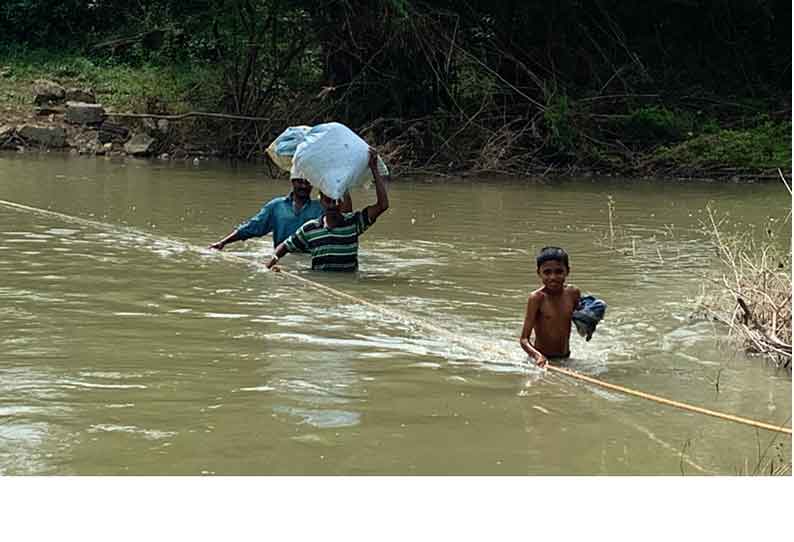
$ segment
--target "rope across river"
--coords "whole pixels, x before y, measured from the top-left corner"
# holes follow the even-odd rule
[[[662,397],[603,381],[563,367],[554,366],[549,364],[547,370],[584,382],[632,396],[691,412],[705,415],[765,430],[791,435],[792,429],[782,425],[776,425],[717,411]],[[292,272],[281,270],[278,274],[339,298],[343,298],[371,309],[409,325],[424,328],[447,338],[452,342],[475,348],[481,352],[504,356],[503,352],[470,341],[465,335],[458,334],[417,316],[406,314],[394,309],[379,305],[317,282]],[[0,205],[10,208],[47,216],[56,217],[66,221],[106,229],[110,227],[137,235],[144,235],[162,242],[188,248],[192,251],[205,254],[206,248],[146,233],[129,227],[112,225],[44,209],[29,206],[0,199]],[[220,256],[230,260],[251,264],[252,260],[231,254],[219,252]]]

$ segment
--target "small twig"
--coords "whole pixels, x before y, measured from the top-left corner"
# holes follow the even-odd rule
[[[682,476],[685,475],[684,466],[684,462],[685,454],[687,450],[691,444],[691,440],[687,439],[684,443],[681,450],[680,455],[680,460],[679,465],[680,471]]]
[[[610,233],[610,248],[614,249],[614,227],[613,223],[614,205],[614,200],[612,196],[608,195],[607,199],[608,209],[608,214]]]
[[[779,176],[789,193],[792,194],[792,189],[788,182],[787,181],[780,168],[777,169]]]
[[[199,112],[189,112],[184,114],[174,115],[142,114],[138,113],[106,113],[106,116],[112,117],[131,118],[147,118],[171,120],[176,121],[191,117],[200,117],[217,118],[235,120],[260,121],[271,121],[271,118],[235,115],[219,113]]]

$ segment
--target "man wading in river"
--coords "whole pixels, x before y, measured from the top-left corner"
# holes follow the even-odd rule
[[[330,198],[321,192],[320,201],[325,211],[324,215],[301,226],[293,235],[277,246],[274,254],[266,265],[268,269],[280,270],[275,264],[289,252],[308,251],[312,256],[312,269],[326,271],[356,271],[358,267],[358,239],[390,205],[384,181],[378,170],[378,154],[374,149],[370,149],[369,166],[374,178],[377,198],[376,203],[354,213],[344,211],[344,203]]]
[[[321,217],[324,211],[323,207],[319,201],[310,199],[312,185],[305,179],[293,178],[292,183],[292,191],[286,196],[274,198],[270,201],[254,216],[246,222],[239,225],[237,229],[221,240],[208,247],[213,249],[222,250],[227,244],[255,237],[260,237],[272,232],[274,248],[279,245],[296,231],[306,222]],[[352,212],[352,201],[346,193],[341,205],[342,212]]]

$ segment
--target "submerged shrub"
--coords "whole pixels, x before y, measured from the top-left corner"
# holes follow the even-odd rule
[[[718,219],[710,206],[706,209],[709,220],[703,224],[704,233],[714,246],[720,263],[715,269],[715,275],[704,286],[701,301],[703,309],[715,320],[726,324],[727,333],[741,344],[746,351],[765,356],[778,366],[790,368],[792,356],[792,325],[791,250],[777,239],[771,224],[765,226],[766,236],[758,236],[752,228],[733,233],[724,229],[725,219]]]

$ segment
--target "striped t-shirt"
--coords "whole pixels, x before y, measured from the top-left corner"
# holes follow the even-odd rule
[[[366,208],[361,211],[342,214],[343,220],[341,225],[331,228],[324,226],[324,220],[323,216],[305,223],[291,236],[283,242],[289,252],[309,251],[312,255],[312,270],[331,271],[356,271],[358,267],[358,237],[372,225],[375,221],[370,219]]]

